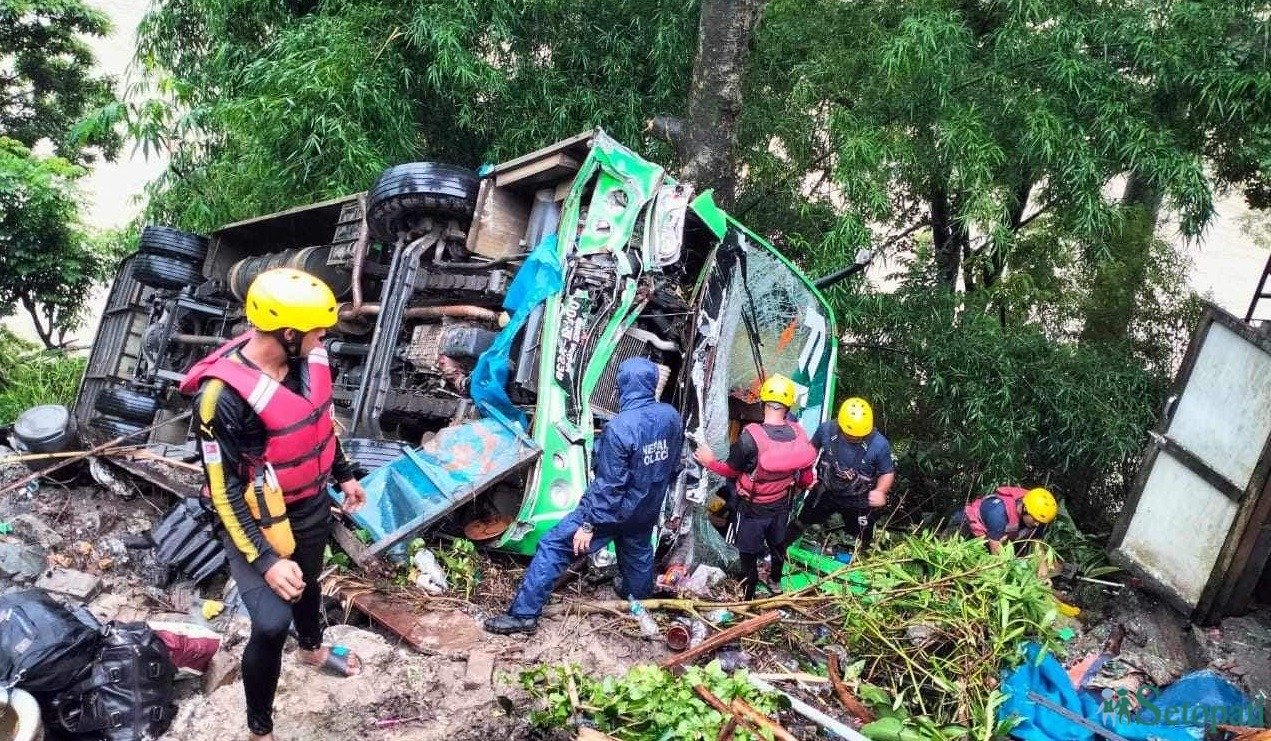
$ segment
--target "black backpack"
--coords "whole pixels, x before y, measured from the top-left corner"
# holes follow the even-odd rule
[[[0,686],[21,688],[38,696],[62,690],[77,681],[87,669],[102,640],[103,632],[101,624],[84,608],[69,609],[38,588],[0,596]]]
[[[146,741],[162,735],[170,726],[176,714],[174,682],[176,670],[166,646],[144,622],[131,623],[111,623],[100,645],[90,672],[72,686],[58,693],[51,701],[47,717],[54,728],[80,739],[93,739],[97,741]]]

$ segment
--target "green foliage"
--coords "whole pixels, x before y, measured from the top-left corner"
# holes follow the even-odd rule
[[[844,593],[836,601],[836,623],[842,627],[832,634],[852,658],[863,663],[862,679],[885,690],[891,705],[880,708],[880,717],[894,716],[914,726],[938,728],[929,738],[947,738],[939,728],[953,724],[970,727],[970,737],[987,738],[996,727],[995,708],[1001,699],[996,689],[1001,669],[1019,663],[1018,646],[1029,639],[1048,647],[1058,647],[1055,603],[1047,583],[1037,576],[1038,558],[1047,557],[1046,551],[1028,558],[1018,557],[1008,548],[994,556],[979,541],[924,533],[901,538],[895,546],[869,555],[851,566],[852,581],[869,584],[866,594]],[[906,708],[927,719],[911,718]],[[879,701],[862,698],[878,707]]]
[[[568,728],[574,713],[570,700],[570,692],[576,690],[579,702],[578,709],[601,731],[623,740],[672,739],[711,741],[717,738],[725,718],[696,695],[692,687],[701,683],[727,704],[739,696],[766,714],[777,710],[777,699],[759,692],[747,680],[744,670],[727,675],[714,660],[705,667],[691,666],[679,677],[655,665],[637,665],[621,676],[594,680],[576,666],[539,665],[521,673],[518,682],[540,706],[531,713],[531,722],[539,727]],[[753,735],[739,728],[734,738],[753,739]]]
[[[121,143],[119,135],[108,128],[91,132],[77,129],[76,124],[90,111],[115,104],[112,79],[93,75],[94,58],[85,37],[103,38],[112,31],[106,14],[79,0],[0,0],[0,98],[0,133],[31,148],[43,140],[51,141],[56,153],[77,163],[92,158],[86,148],[94,147],[108,158],[113,158]]]
[[[464,538],[455,538],[447,547],[438,549],[437,556],[447,575],[447,579],[452,592],[466,600],[471,599],[480,581],[479,563],[475,546],[471,541]]]
[[[1145,439],[1163,402],[1172,369],[1196,318],[1193,299],[1152,299],[1130,323],[1139,329],[1137,341],[1126,345],[1086,345],[1075,341],[1085,297],[1092,288],[1070,252],[1052,247],[1051,267],[1015,275],[994,291],[957,295],[935,290],[934,266],[922,251],[893,294],[835,294],[846,339],[839,366],[845,394],[865,395],[874,405],[880,426],[895,442],[904,508],[944,513],[1005,483],[1048,484],[1090,529],[1106,530],[1124,498]],[[1144,292],[1166,291],[1179,277],[1163,265]]]
[[[1121,570],[1111,563],[1103,544],[1106,534],[1087,534],[1080,530],[1065,507],[1061,507],[1058,518],[1047,527],[1047,543],[1053,547],[1056,553],[1064,563],[1073,565],[1081,575],[1092,578],[1098,578],[1117,573]]]
[[[139,58],[151,81],[133,91],[122,118],[147,149],[178,143],[166,174],[151,188],[150,217],[202,231],[236,219],[367,188],[386,165],[429,158],[477,167],[484,160],[520,154],[601,123],[625,140],[639,140],[645,118],[655,112],[680,111],[695,37],[695,15],[669,0],[626,0],[612,3],[492,2],[471,3],[346,0],[320,3],[244,2],[237,0],[165,0],[140,27]]]
[[[1074,2],[801,2],[774,0],[768,4],[748,82],[744,140],[757,212],[781,227],[792,247],[810,249],[820,269],[838,264],[873,236],[929,219],[950,268],[941,283],[951,289],[959,273],[967,290],[991,285],[1016,262],[1014,236],[1039,209],[1054,215],[1055,229],[1066,238],[1096,238],[1120,219],[1119,206],[1102,195],[1106,183],[1125,171],[1135,171],[1180,214],[1184,232],[1196,235],[1212,212],[1211,182],[1204,169],[1206,158],[1240,159],[1245,165],[1218,172],[1218,182],[1250,184],[1266,176],[1250,163],[1271,159],[1271,77],[1266,64],[1265,19],[1255,2],[1138,0],[1117,4]]]
[[[69,356],[63,352],[43,350],[17,337],[7,330],[0,327],[0,425],[11,425],[22,412],[34,406],[54,403],[68,406],[72,405],[86,362],[86,358]]]
[[[348,555],[342,551],[334,551],[331,546],[327,545],[324,550],[323,561],[324,566],[335,566],[342,569],[346,569],[350,568],[352,562]]]
[[[0,317],[12,314],[20,306],[31,316],[37,332],[48,347],[60,344],[67,333],[82,324],[88,304],[84,299],[90,289],[110,276],[123,248],[121,235],[113,233],[90,237],[79,225],[76,181],[85,171],[62,158],[36,156],[17,140],[0,137]]]

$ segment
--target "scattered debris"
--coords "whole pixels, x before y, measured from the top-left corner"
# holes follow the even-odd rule
[[[14,580],[19,583],[26,583],[39,577],[46,567],[47,558],[44,550],[38,547],[17,542],[0,542],[0,575]]]
[[[756,632],[777,622],[780,618],[780,614],[774,610],[744,621],[705,640],[699,645],[681,653],[669,657],[661,662],[661,667],[669,669],[683,665],[720,647]]]
[[[409,646],[422,653],[462,657],[486,637],[477,620],[457,610],[447,609],[440,611],[428,610],[430,601],[442,599],[421,594],[413,598],[402,590],[392,595],[363,581],[347,576],[332,575],[323,582],[325,594],[334,596],[349,609],[355,609],[403,640]],[[440,606],[451,608],[460,602],[456,600],[448,600]]]
[[[47,524],[43,518],[31,513],[26,513],[13,516],[11,523],[17,534],[37,544],[46,550],[55,549],[61,546],[64,540],[58,532]]]
[[[80,571],[69,569],[56,568],[36,582],[36,587],[52,593],[67,597],[77,602],[90,602],[100,590],[102,585],[100,577]]]

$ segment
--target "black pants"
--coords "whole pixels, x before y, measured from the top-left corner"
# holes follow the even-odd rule
[[[739,504],[735,541],[744,575],[745,600],[753,599],[759,579],[758,574],[758,563],[766,548],[771,558],[769,581],[779,583],[783,574],[786,551],[785,545],[789,518],[789,499],[776,505],[754,506],[745,501]]]
[[[833,514],[838,513],[842,515],[846,531],[857,540],[856,553],[864,553],[872,542],[879,509],[868,506],[844,503],[825,493],[813,494],[794,523],[789,527],[785,545],[787,548],[805,532],[808,526],[825,524]]]
[[[294,532],[297,547],[291,558],[298,564],[304,575],[305,589],[298,602],[288,603],[275,593],[255,567],[248,563],[226,535],[222,533],[232,574],[251,618],[251,634],[244,651],[241,668],[246,700],[248,728],[252,734],[263,735],[273,731],[272,709],[281,670],[282,655],[289,628],[294,620],[301,649],[312,650],[322,646],[323,628],[320,614],[321,596],[318,580],[322,567],[324,552],[331,534],[331,521],[329,517],[306,530]]]

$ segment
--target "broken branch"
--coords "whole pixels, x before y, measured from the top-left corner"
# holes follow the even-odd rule
[[[659,664],[664,668],[668,669],[682,665],[733,641],[756,632],[761,629],[776,622],[780,617],[778,613],[774,611],[744,621],[705,640],[697,646],[665,659]]]
[[[796,737],[778,723],[748,703],[740,697],[735,697],[732,702],[731,707],[736,714],[758,727],[769,730],[775,739],[782,741],[798,741]]]
[[[829,679],[836,695],[847,711],[853,716],[860,719],[862,723],[872,722],[875,718],[871,711],[849,691],[843,680],[840,669],[838,655],[833,651],[827,651]]]
[[[706,686],[699,684],[694,686],[694,690],[706,703],[725,717],[726,721],[720,732],[720,738],[724,738],[727,731],[727,737],[731,738],[735,729],[738,724],[748,730],[753,732],[757,729],[755,724],[742,717],[731,707],[711,692]]]
[[[16,481],[0,490],[0,495],[8,494],[20,489],[29,483],[63,468],[77,461],[101,453],[106,450],[120,446],[126,440],[133,439],[169,424],[187,419],[192,415],[192,411],[188,411],[181,414],[137,431],[125,434],[73,456],[67,458],[45,469],[35,472]]]

